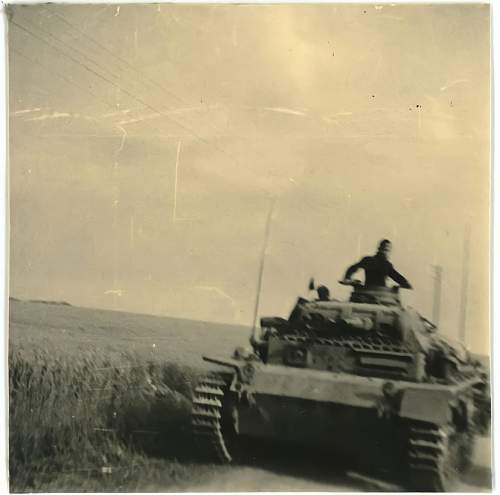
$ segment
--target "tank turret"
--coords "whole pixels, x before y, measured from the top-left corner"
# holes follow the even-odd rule
[[[295,366],[373,376],[395,378],[420,382],[449,383],[476,374],[477,366],[464,347],[445,338],[438,333],[435,325],[415,310],[402,304],[399,287],[365,287],[354,281],[349,301],[316,299],[311,301],[299,298],[288,319],[269,317],[261,318],[261,335],[251,341],[255,352],[265,363]],[[293,354],[296,347],[302,348],[303,361],[290,361],[286,356]],[[325,346],[330,347],[331,352],[325,351]]]

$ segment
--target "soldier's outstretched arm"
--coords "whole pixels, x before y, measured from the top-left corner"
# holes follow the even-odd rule
[[[412,287],[408,280],[405,277],[395,270],[393,266],[391,264],[391,269],[388,275],[388,276],[396,282],[403,288],[408,289],[412,289]]]
[[[356,271],[362,268],[364,268],[364,262],[365,258],[362,259],[362,260],[357,263],[350,266],[345,273],[344,278],[344,280],[349,280]]]

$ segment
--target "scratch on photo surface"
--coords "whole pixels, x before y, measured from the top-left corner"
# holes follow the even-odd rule
[[[199,286],[196,286],[193,288],[197,289],[211,291],[215,292],[221,296],[231,301],[231,302],[234,306],[235,303],[232,297],[225,292],[219,288],[215,286],[208,286],[203,285]]]
[[[41,108],[34,108],[32,109],[25,109],[16,111],[12,113],[12,116],[16,116],[25,114],[29,113],[38,112],[42,110]]]
[[[78,117],[78,115],[73,115],[69,113],[65,112],[54,112],[42,115],[28,119],[25,120],[30,121],[39,121],[64,118]]]
[[[61,112],[57,111],[53,111],[51,112],[29,118],[25,119],[25,122],[43,121],[47,120],[62,119],[79,119],[87,121],[94,122],[98,121],[98,118],[91,116],[78,113]]]
[[[272,112],[288,114],[298,116],[306,116],[307,114],[302,111],[298,110],[280,107],[263,107],[263,110]]]
[[[125,291],[121,289],[109,289],[105,291],[104,292],[105,295],[109,294],[112,295],[116,295],[120,297],[124,294]]]
[[[155,119],[167,116],[191,112],[196,111],[204,111],[216,109],[220,106],[215,104],[213,105],[201,105],[190,107],[184,107],[166,111],[162,112],[150,113],[143,116],[138,117],[120,121],[119,124],[124,125],[143,122],[147,120]]]
[[[159,113],[152,113],[145,115],[141,117],[133,118],[125,120],[121,120],[118,124],[120,125],[124,125],[143,122],[149,120],[159,118],[163,116],[163,114]]]
[[[101,118],[106,118],[114,116],[126,114],[139,110],[143,109],[139,107],[135,108],[131,108],[120,110],[113,112],[106,113],[101,115]]]
[[[115,126],[122,131],[122,137],[120,145],[115,154],[116,157],[123,149],[127,136],[127,132],[124,128],[119,125]]]
[[[444,91],[449,89],[454,86],[458,84],[470,82],[469,81],[468,79],[459,79],[454,81],[453,81],[441,87],[440,86],[440,91]]]

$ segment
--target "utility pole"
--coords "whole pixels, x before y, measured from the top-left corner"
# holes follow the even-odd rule
[[[467,307],[468,284],[469,272],[470,242],[470,225],[467,223],[464,235],[463,250],[462,282],[461,291],[460,313],[459,328],[459,341],[466,345],[466,329]]]
[[[441,294],[442,282],[442,274],[443,270],[441,265],[433,265],[434,281],[434,294],[433,303],[432,320],[435,325],[439,328],[440,316]]]

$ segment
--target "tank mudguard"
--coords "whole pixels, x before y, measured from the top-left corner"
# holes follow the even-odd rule
[[[468,396],[472,398],[474,389],[481,382],[480,378],[476,377],[455,385],[429,384],[412,384],[406,387],[402,399],[399,415],[404,418],[429,422],[440,424],[446,424],[451,420],[452,408],[456,406],[458,402]]]
[[[239,360],[229,358],[225,358],[213,357],[203,356],[203,360],[214,364],[231,368],[235,370],[237,370],[242,366],[242,362]]]
[[[440,388],[436,390],[429,388],[407,388],[403,394],[400,411],[400,417],[409,419],[429,422],[437,424],[445,424],[449,422],[451,418],[451,410],[450,406],[455,397],[452,390]]]

